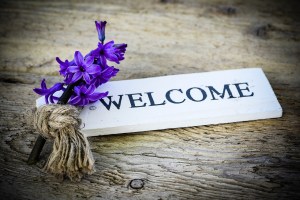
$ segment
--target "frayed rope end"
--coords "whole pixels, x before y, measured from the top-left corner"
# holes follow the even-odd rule
[[[53,150],[49,157],[48,161],[45,165],[44,170],[57,176],[58,177],[68,176],[72,181],[80,181],[85,174],[91,174],[95,172],[94,165],[94,160],[88,141],[84,135],[79,131],[81,122],[79,118],[79,110],[75,106],[67,105],[51,104],[42,106],[35,110],[32,121],[34,126],[40,133],[43,137],[54,139]]]

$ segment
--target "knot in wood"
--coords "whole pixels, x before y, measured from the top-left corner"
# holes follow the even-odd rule
[[[254,28],[254,32],[255,36],[266,39],[268,37],[268,33],[271,31],[275,30],[275,27],[271,24],[267,23],[269,24],[265,24],[257,26]]]
[[[235,7],[229,6],[220,6],[219,8],[219,12],[222,14],[230,16],[235,15],[237,13],[237,9]]]
[[[129,186],[133,189],[142,189],[144,186],[144,181],[141,179],[133,179],[132,181],[131,179]]]

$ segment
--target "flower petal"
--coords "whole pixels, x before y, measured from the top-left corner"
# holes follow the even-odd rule
[[[52,97],[54,101],[58,101],[59,99],[59,97],[53,96]]]
[[[104,45],[102,43],[98,42],[98,48],[96,49],[101,50],[102,49]]]
[[[81,103],[80,106],[84,106],[88,104],[89,104],[89,103],[88,99],[84,98],[83,98]]]
[[[82,76],[83,73],[79,71],[74,74],[70,83],[74,83],[78,81]]]
[[[92,65],[86,68],[86,72],[90,74],[95,74],[102,71],[101,70],[101,69],[99,65],[92,64]]]
[[[47,89],[45,80],[44,78],[41,82],[41,88],[43,89]]]
[[[46,104],[49,104],[48,97],[49,99],[49,95],[45,95],[45,100]]]
[[[112,41],[111,41],[107,43],[103,46],[105,49],[113,47],[114,43],[113,39]]]
[[[93,64],[94,60],[94,57],[92,56],[88,56],[87,58],[86,56],[85,63],[87,67],[88,67]]]
[[[69,104],[74,105],[78,105],[79,104],[81,100],[80,96],[75,96],[75,97],[71,99],[68,103]]]
[[[61,61],[59,57],[56,57],[56,61],[61,65],[62,65],[66,64],[62,61]]]
[[[50,103],[54,104],[54,99],[52,95],[51,94],[49,98],[50,102]]]
[[[105,51],[105,56],[107,60],[118,63],[119,65],[119,61],[118,56],[111,51]]]
[[[86,95],[90,95],[91,94],[95,91],[96,87],[94,85],[90,85],[86,91],[84,92]]]
[[[69,66],[67,70],[68,72],[75,73],[79,71],[80,71],[79,66]]]
[[[106,93],[96,93],[92,94],[87,97],[90,101],[94,101],[93,102],[101,99],[107,96],[108,94],[108,92],[104,92]]]
[[[44,95],[48,93],[48,90],[37,88],[33,89],[34,92],[40,95]]]
[[[69,85],[69,83],[70,85],[72,80],[73,74],[66,74],[65,81],[64,79],[65,84]]]
[[[103,43],[105,39],[105,27],[107,22],[105,21],[101,21],[99,22],[95,21],[96,29],[98,33],[98,39]]]
[[[75,65],[75,61],[73,60],[68,63],[70,65],[68,66],[72,66]]]
[[[84,62],[84,60],[82,55],[80,51],[76,51],[74,55],[74,59],[75,63],[77,66],[81,66]]]
[[[87,90],[86,85],[82,85],[80,88],[81,97],[82,96],[84,95],[82,94],[85,94]]]
[[[127,46],[127,44],[123,43],[119,44],[115,44],[114,47],[124,53],[125,53]]]
[[[80,95],[80,88],[81,87],[77,86],[75,88],[74,86],[74,91],[79,97]]]
[[[90,75],[89,74],[85,72],[86,73],[81,73],[83,74],[83,78],[88,85],[90,82]]]
[[[111,76],[116,76],[116,75],[119,71],[119,69],[118,68],[114,68],[112,73]]]
[[[104,55],[100,56],[99,56],[98,60],[99,58],[98,63],[100,66],[105,66],[107,62],[107,61]]]
[[[58,91],[62,89],[64,84],[62,83],[56,83],[55,85],[50,88],[49,89],[49,93],[52,93],[53,94]]]

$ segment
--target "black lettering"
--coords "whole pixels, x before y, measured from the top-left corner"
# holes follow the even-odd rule
[[[129,100],[131,105],[131,108],[141,107],[145,107],[146,105],[146,103],[145,103],[141,105],[137,105],[136,106],[135,101],[138,101],[143,102],[141,96],[143,95],[140,93],[136,93],[132,94],[125,94],[128,95]],[[133,95],[139,95],[140,97],[136,99],[133,98]]]
[[[252,93],[247,95],[245,94],[243,94],[243,90],[245,90],[249,92],[250,92],[249,88],[248,87],[248,83],[244,82],[246,83],[239,83],[233,85],[235,85],[240,96],[241,97],[249,97],[254,96],[254,95],[253,91]],[[241,84],[245,84],[247,86],[244,88],[240,88],[240,86]]]
[[[200,102],[206,99],[207,95],[205,91],[202,89],[197,87],[193,87],[193,88],[188,89],[186,92],[187,97],[191,100],[196,102]],[[199,89],[197,90],[201,91],[202,95],[202,99],[198,100],[194,99],[191,95],[191,91],[194,89]]]
[[[118,94],[119,98],[118,104],[116,101],[112,101],[112,96],[106,96],[108,97],[105,97],[109,99],[109,103],[106,103],[104,99],[106,98],[100,99],[100,101],[104,106],[105,106],[107,110],[110,110],[111,104],[115,104],[113,105],[118,109],[120,109],[121,104],[122,100],[122,96],[124,95],[119,95]]]
[[[165,105],[166,104],[165,100],[161,103],[156,104],[153,98],[152,93],[154,92],[146,92],[146,94],[147,94],[149,98],[150,104],[149,106],[154,106]]]
[[[223,90],[222,94],[216,90],[213,86],[206,86],[208,87],[212,97],[212,100],[219,100],[215,98],[214,93],[218,95],[223,99],[226,93],[226,90],[229,96],[229,98],[227,99],[233,98],[237,98],[233,96],[231,91],[229,87],[229,84],[225,84]]]
[[[169,90],[166,94],[166,99],[170,102],[175,104],[179,104],[184,102],[186,100],[184,99],[181,101],[175,101],[171,98],[170,94],[174,91],[180,91],[178,92],[183,93],[181,89],[173,89]]]

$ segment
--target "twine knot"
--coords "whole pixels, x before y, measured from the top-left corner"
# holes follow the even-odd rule
[[[33,123],[35,128],[40,132],[43,137],[54,139],[53,150],[49,157],[44,169],[49,172],[62,177],[66,175],[72,180],[77,181],[81,179],[84,174],[90,174],[94,172],[94,160],[87,139],[79,130],[81,123],[79,116],[79,111],[77,107],[69,105],[50,104],[39,107],[35,112],[33,116]]]
[[[52,105],[43,106],[38,109],[35,113],[34,120],[34,126],[41,135],[46,138],[51,138],[53,139],[57,137],[57,133],[62,130],[65,129],[79,129],[80,123],[81,125],[81,121],[79,118],[79,112],[77,108],[73,106],[68,105],[64,105],[50,104]]]

